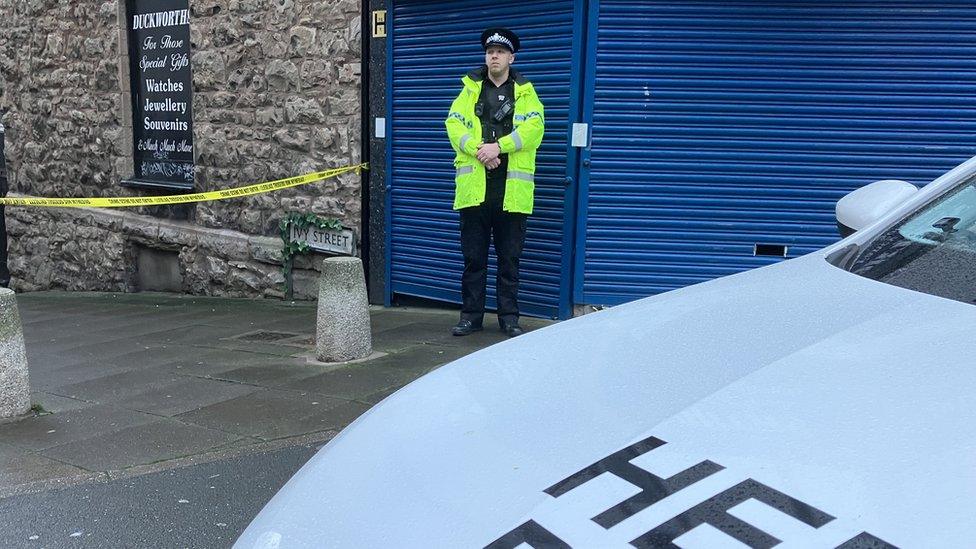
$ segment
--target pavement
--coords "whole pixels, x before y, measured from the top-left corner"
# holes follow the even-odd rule
[[[0,424],[0,500],[88,483],[109,483],[222,460],[244,459],[251,455],[302,447],[296,455],[305,458],[373,405],[415,379],[444,364],[505,339],[495,328],[494,316],[486,316],[486,330],[467,337],[454,337],[448,332],[457,319],[457,311],[414,307],[370,309],[375,355],[361,362],[325,364],[314,361],[315,303],[197,297],[165,294],[121,294],[42,292],[17,295],[25,338],[35,412],[23,419]],[[547,325],[549,321],[525,318],[522,325],[530,330]]]

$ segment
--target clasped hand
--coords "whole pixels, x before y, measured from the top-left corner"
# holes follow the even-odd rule
[[[500,165],[501,161],[499,157],[500,153],[500,149],[497,143],[484,143],[479,146],[477,156],[478,160],[489,169],[495,169]]]

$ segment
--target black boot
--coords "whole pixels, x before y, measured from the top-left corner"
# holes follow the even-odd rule
[[[467,336],[477,331],[481,331],[483,328],[482,324],[476,324],[470,320],[462,319],[452,329],[452,334],[455,336]]]
[[[517,320],[513,322],[504,322],[500,323],[500,329],[506,336],[510,337],[516,337],[523,334],[524,330],[520,327]]]

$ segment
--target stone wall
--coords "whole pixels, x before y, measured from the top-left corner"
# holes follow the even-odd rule
[[[7,212],[7,230],[11,238],[9,264],[11,271],[18,274],[15,287],[20,291],[35,291],[55,288],[76,291],[128,292],[138,287],[137,256],[141,247],[171,253],[179,263],[184,293],[215,296],[284,298],[284,278],[280,267],[281,241],[277,238],[247,235],[237,231],[204,228],[181,221],[150,218],[122,210],[77,209],[29,211],[10,207]],[[299,299],[314,299],[317,294],[318,271],[322,256],[310,255],[296,258],[294,277],[294,298]]]
[[[272,0],[190,0],[196,188],[201,191],[222,189],[360,162],[360,6],[356,1]],[[150,192],[121,187],[120,181],[133,175],[131,116],[124,2],[106,1],[0,0],[0,114],[6,127],[7,155],[11,192],[43,196],[141,196]],[[352,172],[326,182],[247,198],[167,208],[88,212],[8,208],[12,286],[22,290],[64,289],[125,291],[135,289],[133,253],[139,246],[178,253],[184,291],[196,294],[275,297],[281,293],[276,224],[288,210],[339,218],[360,237],[360,177]],[[299,284],[315,274],[300,270],[314,262],[297,264]]]

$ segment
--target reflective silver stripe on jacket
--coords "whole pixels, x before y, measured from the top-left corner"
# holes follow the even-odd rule
[[[527,181],[534,182],[534,175],[526,172],[518,171],[507,171],[507,179],[515,179]]]
[[[466,144],[471,138],[470,134],[465,134],[465,135],[461,137],[460,143],[460,147],[459,147],[462,151],[465,150],[465,146]]]
[[[517,131],[514,131],[510,134],[515,144],[515,151],[520,151],[523,147],[523,143],[522,139]]]
[[[463,166],[458,168],[457,167],[456,176],[461,176],[466,174],[471,173],[475,170],[473,166]]]

